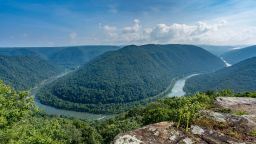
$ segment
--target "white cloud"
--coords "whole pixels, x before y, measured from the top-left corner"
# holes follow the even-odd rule
[[[117,34],[116,32],[117,28],[113,26],[104,25],[106,26],[103,26],[103,29],[107,35],[108,35],[112,38],[114,38],[118,35]]]
[[[205,39],[206,34],[214,33],[218,32],[222,27],[226,25],[227,21],[221,21],[217,23],[211,24],[209,24],[205,22],[198,22],[195,24],[187,25],[189,24],[169,24],[171,25],[163,24],[157,24],[156,26],[149,28],[143,28],[138,19],[135,19],[132,25],[121,28],[119,28],[112,26],[107,25],[103,26],[103,28],[106,33],[108,37],[109,42],[116,43],[203,43],[207,41],[208,42],[210,38],[209,39]]]
[[[131,26],[125,27],[123,29],[123,33],[135,33],[139,32],[140,28],[140,21],[138,19],[134,19],[133,23],[134,22],[135,23]]]
[[[193,25],[181,24],[173,24],[169,25],[165,24],[159,24],[151,30],[153,31],[151,32],[150,33],[150,40],[155,42],[162,43],[169,43],[167,42],[176,43],[202,43],[202,41],[201,41],[206,34],[218,31],[221,27],[225,25],[226,22],[222,21],[222,22],[214,24],[210,24],[203,22],[197,22],[197,23]]]

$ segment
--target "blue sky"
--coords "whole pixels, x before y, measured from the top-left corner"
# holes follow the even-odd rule
[[[74,45],[103,44],[113,44],[117,45],[132,44],[157,43],[177,43],[200,44],[229,45],[256,44],[256,0],[155,0],[59,0],[0,0],[0,47],[11,46],[51,46]]]

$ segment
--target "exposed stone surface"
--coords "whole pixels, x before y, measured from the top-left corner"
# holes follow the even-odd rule
[[[192,132],[193,134],[197,135],[201,135],[205,132],[204,131],[201,127],[197,126],[191,126]]]
[[[204,110],[199,112],[199,117],[194,120],[188,132],[181,128],[176,128],[176,124],[173,122],[162,122],[154,124],[148,125],[144,127],[116,136],[113,142],[115,144],[179,144],[241,144],[256,144],[256,137],[249,134],[253,131],[256,131],[256,116],[255,114],[256,108],[251,110],[246,110],[251,113],[244,115],[236,115],[233,113],[224,113],[216,112],[212,110]],[[256,107],[256,100],[251,98],[220,97],[216,99],[216,104],[222,107],[226,108],[238,108],[236,110],[241,110],[239,108],[245,106]],[[241,102],[238,101],[241,100]]]
[[[143,142],[139,140],[134,136],[128,135],[124,135],[122,136],[114,142],[116,143],[114,144],[140,144]]]
[[[205,144],[218,144],[227,143],[231,144],[236,143],[241,143],[245,141],[240,141],[235,139],[220,132],[219,131],[192,125],[190,130],[187,132],[185,132],[181,129],[177,129],[174,124],[175,123],[169,122],[162,122],[160,123],[152,124],[136,130],[128,132],[124,134],[119,134],[115,139],[112,144],[167,144],[183,144],[181,143],[190,144],[198,144],[196,143]],[[159,135],[155,135],[155,133],[159,133]],[[250,143],[250,141],[247,142]]]
[[[256,98],[239,97],[219,97],[217,98],[216,99],[216,104],[221,106],[225,108],[228,108],[234,110],[245,112],[248,114],[251,114],[256,115]]]

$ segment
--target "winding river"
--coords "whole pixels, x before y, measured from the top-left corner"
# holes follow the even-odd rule
[[[188,76],[187,76],[176,81],[171,91],[167,96],[169,97],[178,96],[182,96],[186,95],[186,91],[185,93],[184,88],[186,81],[187,79],[188,81],[188,79],[197,75],[200,75],[198,74],[192,74]],[[226,61],[223,57],[220,57],[220,59],[224,62],[226,67],[228,67],[232,66],[231,64]]]
[[[223,62],[224,62],[226,67],[228,67],[233,66],[231,64],[226,61],[223,57],[220,57]]]
[[[198,75],[200,74],[192,74],[188,76],[187,76],[176,81],[171,91],[167,96],[170,97],[177,96],[177,97],[186,95],[186,92],[183,90],[187,79],[188,79],[194,76]]]
[[[59,78],[64,76],[74,71],[75,70],[69,70],[71,71],[66,71],[63,73],[57,76],[49,78],[49,79],[43,81],[32,89],[31,88],[31,93],[35,98],[35,103],[39,109],[43,110],[45,112],[50,115],[56,115],[61,116],[72,117],[81,119],[98,120],[104,119],[107,118],[111,117],[114,115],[109,115],[95,114],[83,112],[79,112],[68,110],[60,109],[50,106],[42,104],[36,97],[36,94],[40,88],[47,84],[48,84]],[[184,96],[186,93],[183,89],[185,85],[186,80],[194,76],[199,75],[197,74],[192,74],[188,76],[187,76],[176,81],[171,91],[167,96],[169,97],[178,96]]]
[[[43,81],[39,84],[30,90],[32,96],[35,97],[35,103],[38,108],[43,111],[50,115],[56,115],[61,116],[72,117],[82,119],[95,120],[99,120],[111,117],[114,115],[109,115],[95,114],[83,112],[78,112],[69,110],[59,109],[51,106],[45,105],[41,103],[40,102],[36,97],[36,94],[41,87],[54,81],[61,77],[62,77],[74,71],[75,70],[68,70],[54,77],[52,77],[48,79]]]

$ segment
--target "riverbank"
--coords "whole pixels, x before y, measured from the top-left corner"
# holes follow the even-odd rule
[[[64,72],[56,76],[55,76],[43,81],[39,84],[30,90],[31,95],[34,97],[35,103],[38,108],[44,112],[49,115],[55,115],[59,116],[72,117],[80,119],[95,120],[99,120],[106,119],[114,116],[112,115],[94,114],[93,113],[81,112],[74,111],[68,110],[60,109],[47,105],[42,104],[36,97],[36,95],[39,89],[43,87],[43,86],[52,82],[70,73],[76,71],[74,70],[68,70]]]
[[[192,77],[197,76],[195,75],[200,75],[198,74],[192,74],[190,75],[185,77],[177,80],[174,85],[171,91],[167,96],[170,97],[176,96],[180,97],[178,96],[182,96],[186,95],[186,93],[183,89],[185,85],[186,81],[187,80]]]

